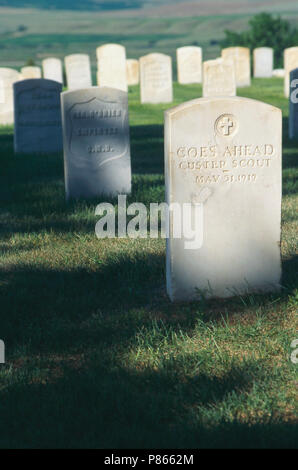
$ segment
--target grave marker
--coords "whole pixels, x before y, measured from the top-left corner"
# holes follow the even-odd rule
[[[65,57],[65,64],[67,83],[68,89],[72,90],[84,88],[92,86],[91,68],[89,55],[85,54],[74,54]]]
[[[140,81],[141,103],[150,103],[154,104],[161,103],[169,103],[173,101],[172,67],[172,62],[171,57],[164,54],[156,53],[152,53],[140,58]]]
[[[14,84],[14,105],[15,121],[14,144],[14,149],[16,153],[53,153],[62,151],[62,134],[61,115],[60,94],[62,90],[62,85],[54,81],[43,79],[29,79],[18,82]]]
[[[139,61],[135,59],[127,59],[126,62],[127,82],[128,86],[137,85],[139,84]]]
[[[0,125],[10,125],[14,123],[14,111],[13,88],[13,84],[21,79],[21,75],[16,70],[8,68],[0,68]]]
[[[204,62],[203,67],[203,97],[230,96],[236,96],[236,89],[235,70],[233,62],[224,61],[223,59],[217,59],[213,60]]]
[[[37,79],[41,78],[41,68],[37,66],[25,66],[27,67],[23,67],[21,70],[22,79]]]
[[[274,58],[274,52],[272,48],[266,47],[255,48],[253,53],[254,61],[254,78],[270,78],[273,76]]]
[[[236,87],[243,87],[250,86],[251,82],[250,56],[250,51],[248,48],[240,47],[231,47],[222,50],[222,58],[225,60],[234,61],[235,65],[236,81]]]
[[[118,89],[127,92],[126,60],[126,52],[125,48],[121,45],[115,44],[105,44],[105,45],[98,47],[96,51],[97,55],[98,72],[97,73],[97,82],[98,86],[103,87],[108,87]]]
[[[64,148],[64,155],[66,198],[92,198],[100,196],[114,196],[122,193],[131,193],[131,175],[130,148],[127,93],[120,90],[103,87],[92,87],[87,89],[62,93],[62,105]]]
[[[63,71],[62,62],[60,59],[56,58],[48,58],[44,60],[43,59],[42,65],[43,71],[43,75],[45,79],[53,80],[63,84]]]
[[[186,46],[177,49],[177,62],[178,82],[181,84],[187,84],[202,83],[202,48],[195,46]]]
[[[166,200],[168,204],[192,204],[192,219],[198,208],[201,215],[201,222],[196,234],[201,243],[197,249],[185,249],[186,236],[173,238],[175,219],[170,215],[170,237],[167,241],[167,290],[172,301],[189,301],[198,299],[201,292],[207,297],[223,298],[254,292],[263,292],[279,290],[281,273],[280,244],[281,204],[281,153],[282,114],[280,110],[264,103],[240,97],[224,98],[203,98],[184,103],[165,112],[165,160]],[[187,220],[194,226],[196,220]]]

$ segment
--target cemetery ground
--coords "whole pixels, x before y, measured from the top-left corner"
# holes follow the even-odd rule
[[[283,81],[279,79],[256,79],[250,88],[237,90],[240,95],[258,99],[282,108],[284,117],[282,233],[283,286],[280,293],[240,297],[227,300],[199,300],[190,304],[171,304],[165,293],[165,240],[96,239],[94,208],[100,200],[65,203],[62,155],[13,156],[13,128],[0,127],[1,162],[0,335],[6,345],[6,364],[0,366],[0,448],[136,448],[295,447],[297,438],[297,414],[294,407],[297,394],[296,366],[290,361],[291,343],[297,336],[296,314],[298,303],[297,276],[297,173],[298,145],[287,139],[288,103],[283,96]],[[139,87],[133,87],[129,94],[132,153],[133,191],[127,202],[164,202],[163,141],[163,112],[169,105],[139,105]],[[175,84],[175,104],[200,96],[201,86],[181,86]]]

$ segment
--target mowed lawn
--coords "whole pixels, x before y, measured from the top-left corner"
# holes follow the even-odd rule
[[[287,137],[288,105],[283,95],[283,81],[278,79],[259,80],[250,88],[239,90],[239,94],[264,101],[283,108],[284,117],[282,237],[283,275],[281,294],[253,295],[225,300],[199,300],[190,304],[171,304],[165,292],[165,240],[96,239],[94,228],[98,218],[94,214],[97,201],[65,203],[62,156],[13,156],[13,128],[0,127],[0,195],[1,251],[0,274],[0,337],[6,343],[6,365],[0,365],[0,448],[191,448],[234,447],[295,447],[297,443],[297,366],[290,361],[291,343],[297,336],[297,207],[298,143],[290,142]],[[168,106],[139,105],[139,91],[136,86],[129,92],[133,181],[133,191],[128,202],[164,202],[163,145],[163,112]],[[176,104],[201,96],[201,87],[175,85]]]

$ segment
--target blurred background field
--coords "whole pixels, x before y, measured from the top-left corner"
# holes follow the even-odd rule
[[[95,47],[110,42],[120,43],[127,48],[127,57],[136,58],[154,51],[170,54],[175,62],[176,47],[188,45],[200,45],[204,51],[204,60],[215,58],[220,54],[220,41],[225,38],[224,30],[240,32],[248,28],[249,20],[257,13],[264,11],[281,14],[283,19],[288,20],[294,27],[298,22],[298,2],[291,0],[283,2],[272,0],[246,0],[181,2],[157,1],[112,2],[76,1],[43,2],[42,0],[11,0],[0,0],[0,66],[20,67],[29,60],[33,60],[38,66],[45,57],[53,56],[63,58],[70,53],[88,53],[91,59],[94,76],[96,67]],[[32,6],[42,6],[45,8],[32,8]],[[24,8],[11,8],[16,5]],[[61,8],[73,8],[67,11]],[[86,10],[92,7],[96,10]],[[61,9],[54,9],[55,5]]]

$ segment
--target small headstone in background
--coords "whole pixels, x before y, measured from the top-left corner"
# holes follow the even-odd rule
[[[154,104],[163,103],[169,103],[173,101],[172,65],[172,61],[171,57],[160,53],[152,53],[140,58],[140,81],[141,103],[150,103]]]
[[[207,98],[194,100],[165,111],[165,145],[166,201],[169,205],[177,203],[180,208],[185,204],[189,204],[191,209],[187,220],[191,228],[183,227],[182,238],[173,234],[179,225],[170,211],[170,236],[167,242],[167,290],[172,301],[189,301],[197,299],[202,295],[211,298],[223,298],[255,292],[268,292],[280,289],[281,268],[280,245],[281,217],[281,166],[282,144],[282,115],[281,110],[258,101],[237,97],[224,98]],[[190,233],[196,227],[196,240]]]
[[[251,82],[251,77],[250,56],[250,52],[249,48],[241,47],[231,47],[222,50],[222,58],[225,60],[234,61],[235,65],[236,81],[236,87],[243,87],[250,86]]]
[[[274,49],[267,47],[260,47],[253,50],[254,66],[254,78],[270,78],[273,76],[274,58]]]
[[[139,61],[135,59],[128,59],[126,60],[126,64],[127,82],[128,86],[138,85],[139,83]]]
[[[43,79],[29,79],[18,82],[14,84],[14,105],[15,121],[14,144],[14,149],[16,153],[53,153],[62,151],[62,128],[61,115],[60,94],[62,90],[62,85],[54,81]]]
[[[224,61],[223,59],[217,59],[213,60],[207,61],[203,63],[203,97],[230,96],[236,96],[236,91],[235,68],[233,62]]]
[[[63,70],[62,61],[58,58],[48,58],[44,60],[43,60],[42,64],[43,72],[43,77],[46,79],[53,80],[63,84]]]
[[[185,46],[177,49],[177,66],[178,82],[181,84],[189,84],[202,83],[202,48],[195,46]]]
[[[127,92],[126,60],[126,51],[124,46],[116,44],[105,44],[105,45],[98,47],[96,51],[97,57],[97,65],[98,69],[97,74],[97,82],[98,86],[102,87],[106,87],[115,88]]]
[[[273,72],[273,77],[280,78],[285,78],[285,70],[283,69],[274,69]]]
[[[123,193],[131,193],[131,172],[128,109],[128,98],[127,93],[120,90],[103,87],[92,87],[87,89],[62,93],[62,105],[65,173],[66,198],[92,198],[100,196],[113,196]]]
[[[284,88],[284,92],[286,97],[289,97],[290,83],[290,72],[295,69],[298,68],[298,47],[292,47],[284,50],[284,65],[285,73]]]
[[[72,90],[84,88],[92,86],[92,81],[90,59],[87,54],[74,54],[65,57],[65,65],[67,84],[69,90]]]
[[[21,69],[22,80],[23,79],[38,79],[42,77],[41,70],[41,68],[37,66],[26,66]]]
[[[16,70],[8,68],[0,68],[0,125],[10,125],[14,123],[14,109],[13,88],[13,84],[20,80],[21,80],[21,75]]]
[[[289,110],[289,135],[290,139],[294,139],[298,140],[298,67],[296,69],[290,72],[290,96],[289,103],[290,101]]]

